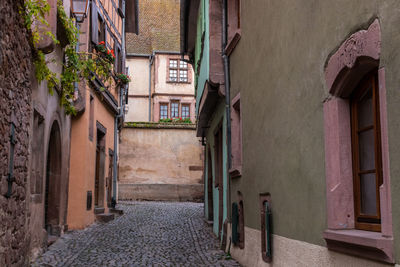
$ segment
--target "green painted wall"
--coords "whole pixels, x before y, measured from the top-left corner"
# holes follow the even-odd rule
[[[323,100],[328,95],[324,75],[324,64],[331,53],[351,34],[367,25],[375,16],[380,19],[382,34],[382,52],[380,65],[385,67],[387,91],[393,220],[397,262],[400,262],[400,138],[400,52],[400,1],[392,0],[337,0],[333,1],[287,0],[274,1],[270,0],[253,0],[241,5],[241,39],[230,58],[232,98],[240,91],[243,126],[243,174],[241,178],[232,180],[232,201],[236,201],[238,189],[243,193],[244,199],[245,225],[260,230],[260,223],[258,203],[259,193],[270,192],[272,197],[274,233],[286,237],[320,245],[326,245],[321,234],[326,228],[326,201],[324,153]]]
[[[206,137],[207,143],[207,147],[211,149],[211,153],[213,174],[213,185],[215,184],[215,176],[216,178],[215,169],[215,162],[214,153],[215,149],[214,144],[215,144],[214,133],[222,120],[223,135],[224,139],[223,140],[223,186],[224,190],[223,201],[223,222],[227,217],[227,176],[227,155],[226,134],[226,124],[225,107],[224,102],[220,102],[217,107],[213,117],[211,120],[210,127],[207,133]],[[213,230],[216,235],[218,235],[219,223],[218,217],[219,211],[219,189],[213,186],[213,208],[214,219]],[[206,170],[205,175],[205,184],[208,180],[208,170]],[[206,214],[208,214],[208,210],[207,206],[208,202],[205,201],[206,210]],[[204,195],[207,196],[207,190]],[[207,197],[204,198],[207,199]]]
[[[209,77],[209,2],[205,0],[201,0],[199,7],[199,12],[197,24],[197,32],[195,50],[195,65],[194,63],[195,71],[195,84],[196,106],[196,114],[198,111],[198,107],[204,88],[205,83]]]

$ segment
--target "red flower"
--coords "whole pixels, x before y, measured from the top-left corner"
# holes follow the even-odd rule
[[[102,41],[98,44],[101,45],[105,45],[105,43],[106,42]]]

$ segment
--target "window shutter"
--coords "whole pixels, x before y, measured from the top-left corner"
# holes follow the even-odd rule
[[[114,71],[118,73],[119,73],[118,64],[119,66],[119,57],[118,48],[117,41],[118,40],[114,39],[114,52],[115,56],[114,67]]]
[[[91,41],[95,44],[97,45],[98,43],[98,13],[96,3],[97,2],[93,1],[91,3]]]
[[[232,242],[235,246],[236,245],[239,243],[239,235],[238,230],[239,218],[238,205],[235,201],[233,204],[232,202]]]

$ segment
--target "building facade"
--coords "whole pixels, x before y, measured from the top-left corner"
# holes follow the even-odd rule
[[[203,153],[201,145],[194,132],[195,108],[193,69],[179,53],[179,1],[175,0],[163,1],[151,1],[147,0],[139,2],[139,9],[142,17],[139,29],[140,35],[127,34],[127,66],[132,80],[129,85],[127,123],[122,134],[121,160],[120,171],[120,198],[125,199],[189,200],[196,200],[201,199],[203,190],[202,177]]]
[[[229,99],[230,128],[226,131],[228,150],[225,168],[229,170],[227,243],[231,240],[230,254],[245,266],[380,266],[399,264],[399,225],[398,169],[397,136],[398,132],[397,107],[399,103],[397,71],[400,61],[392,54],[398,45],[398,29],[394,27],[400,18],[397,13],[400,4],[393,2],[383,4],[376,1],[353,2],[291,1],[272,2],[268,1],[224,1],[212,12],[211,1],[182,1],[182,52],[186,52],[197,68],[197,54],[203,55],[199,67],[207,69],[204,57],[212,47],[195,41],[202,35],[202,27],[199,23],[202,11],[209,4],[209,14],[221,13],[225,21],[221,19],[222,59],[227,63],[225,77],[230,83],[224,83]],[[216,173],[205,170],[205,182]],[[206,203],[206,216],[216,209]],[[206,186],[206,196],[216,188]],[[198,112],[198,127],[201,126],[201,108]],[[209,107],[213,117],[219,113]],[[201,71],[195,75],[200,81]],[[202,98],[208,91],[200,92]]]
[[[77,109],[77,115],[72,120],[70,174],[69,193],[75,196],[68,199],[68,225],[70,229],[81,229],[91,224],[97,219],[112,219],[114,215],[108,211],[116,204],[118,139],[119,131],[124,119],[124,108],[126,101],[127,85],[118,82],[116,78],[118,74],[126,74],[125,63],[125,31],[126,19],[135,15],[130,12],[136,1],[97,0],[91,2],[88,16],[80,27],[82,33],[80,37],[80,51],[96,52],[96,46],[103,44],[108,51],[113,51],[115,58],[113,68],[113,77],[110,82],[102,80],[94,73],[93,80],[88,84],[79,83],[75,105]]]

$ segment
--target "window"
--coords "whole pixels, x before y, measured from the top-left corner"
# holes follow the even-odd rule
[[[171,118],[178,118],[179,116],[179,102],[171,102]]]
[[[163,103],[161,104],[160,105],[160,119],[167,119],[168,117],[168,104]]]
[[[231,144],[232,150],[231,157],[232,161],[232,166],[229,171],[231,179],[232,178],[240,177],[242,170],[242,127],[241,120],[240,97],[240,93],[232,99],[231,110],[231,138],[232,142]]]
[[[181,114],[182,119],[185,119],[190,118],[190,105],[186,104],[183,104],[182,107],[182,116]]]
[[[240,33],[241,24],[240,9],[241,1],[239,0],[231,0],[233,1],[228,1],[228,7],[227,5],[228,13],[228,43],[226,48],[226,52],[229,56],[239,41],[241,37],[241,31]]]
[[[355,224],[356,228],[365,230],[380,231],[380,220],[379,187],[382,183],[381,170],[381,158],[379,120],[379,107],[377,85],[377,73],[373,71],[373,74],[369,75],[356,89],[351,98],[350,103],[351,107],[352,133],[352,145],[353,165],[354,187],[355,217]]]
[[[105,34],[105,23],[103,19],[99,16],[98,17],[98,42],[101,43],[99,42],[104,42],[106,41]]]
[[[168,80],[171,82],[180,82],[185,83],[189,82],[188,73],[188,66],[187,62],[181,60],[175,59],[170,59],[169,62],[168,74],[169,78]]]
[[[271,197],[269,193],[262,193],[264,194],[260,194],[260,204],[261,226],[261,245],[262,259],[266,262],[271,262],[272,260],[272,222],[271,201]]]
[[[327,62],[325,70],[326,84],[331,96],[324,101],[325,164],[327,205],[327,228],[323,233],[328,249],[351,254],[389,263],[394,263],[393,230],[391,204],[389,143],[387,134],[388,129],[385,77],[385,69],[380,67],[381,41],[380,22],[376,19],[367,29],[358,31],[345,40]]]
[[[92,141],[93,141],[93,136],[94,130],[93,132],[94,124],[94,98],[91,94],[90,96],[89,111],[89,140]]]

